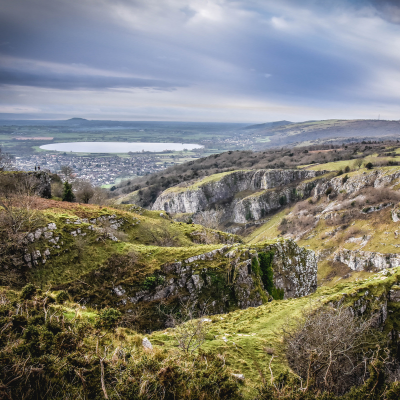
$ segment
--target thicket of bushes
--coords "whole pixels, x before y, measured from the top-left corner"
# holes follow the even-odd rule
[[[116,310],[107,308],[98,313],[95,321],[89,321],[76,316],[68,321],[59,306],[54,306],[56,300],[28,284],[20,293],[0,292],[0,398],[21,399],[115,399],[154,400],[185,399],[243,399],[242,385],[231,373],[225,362],[225,358],[217,353],[177,351],[143,350],[142,337],[129,330],[119,328],[121,314]],[[400,396],[399,369],[397,362],[391,356],[386,343],[387,339],[376,328],[376,318],[359,319],[347,308],[321,307],[316,310],[306,311],[300,318],[291,320],[282,330],[284,350],[290,366],[297,376],[287,371],[274,378],[271,374],[259,388],[259,393],[254,400],[274,400],[278,399],[297,400],[348,400],[352,399],[393,400]],[[265,370],[264,377],[270,375]]]
[[[155,399],[240,399],[239,386],[236,380],[231,376],[223,358],[215,354],[200,352],[196,355],[188,355],[183,352],[152,351],[147,353],[142,349],[141,336],[130,335],[129,341],[124,330],[115,328],[120,316],[118,310],[106,309],[98,315],[96,323],[89,323],[77,318],[67,321],[62,313],[52,306],[54,300],[29,288],[24,291],[25,296],[9,299],[4,293],[0,293],[0,398],[17,399],[130,399],[140,400]]]

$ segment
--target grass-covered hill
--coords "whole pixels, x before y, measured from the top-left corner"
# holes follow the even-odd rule
[[[314,254],[299,247],[291,241],[270,240],[250,246],[241,244],[241,238],[235,235],[215,230],[191,223],[175,222],[166,212],[150,211],[134,205],[123,205],[118,208],[56,201],[35,196],[16,197],[13,203],[3,201],[1,237],[1,284],[16,289],[30,283],[43,290],[65,290],[74,301],[100,308],[110,306],[118,308],[124,315],[125,319],[142,331],[150,331],[166,326],[169,313],[181,309],[181,300],[206,307],[210,315],[262,304],[270,298],[298,297],[316,291],[316,266]],[[16,229],[12,221],[17,218],[19,222]]]
[[[137,204],[149,209],[163,191],[179,184],[189,184],[202,178],[219,173],[243,169],[281,169],[304,168],[310,165],[319,165],[328,164],[324,169],[330,169],[329,163],[341,161],[344,166],[351,164],[357,159],[361,160],[374,155],[378,156],[377,163],[399,162],[396,151],[398,145],[396,141],[390,142],[364,142],[357,143],[347,143],[339,145],[328,144],[315,146],[277,148],[261,151],[229,151],[168,168],[158,173],[122,182],[112,193],[116,198],[117,203]]]
[[[357,315],[367,315],[374,312],[383,315],[379,322],[385,336],[398,332],[398,306],[400,273],[397,268],[356,282],[321,288],[316,293],[302,298],[271,302],[259,307],[206,317],[203,324],[204,341],[199,351],[188,353],[178,347],[183,333],[179,328],[170,328],[145,336],[131,328],[119,326],[120,314],[113,309],[100,310],[74,302],[64,292],[44,291],[28,285],[21,292],[5,289],[1,291],[0,321],[2,329],[0,347],[2,395],[18,398],[49,398],[65,399],[71,396],[86,398],[161,399],[167,398],[198,399],[278,399],[280,392],[272,385],[269,397],[260,397],[259,389],[290,369],[282,341],[283,330],[290,318],[301,317],[303,310],[316,308],[328,304],[349,306]],[[370,398],[395,399],[387,395],[388,390],[382,379],[372,375],[373,383],[359,389],[359,396],[366,391]],[[300,399],[298,387],[289,399]],[[312,390],[306,398],[313,399],[318,397]],[[360,398],[353,392],[345,400]],[[398,395],[398,387],[394,386],[391,393]],[[24,313],[19,312],[23,305]]]
[[[312,145],[325,143],[342,143],[348,140],[354,141],[361,140],[389,140],[397,139],[400,126],[400,122],[396,120],[334,120],[310,121],[292,123],[285,121],[269,124],[262,124],[246,127],[244,131],[247,132],[248,137],[256,141],[264,142],[268,141],[268,145],[275,146],[289,145],[294,146],[297,144],[306,145]]]

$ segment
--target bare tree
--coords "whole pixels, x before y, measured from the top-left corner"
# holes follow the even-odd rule
[[[91,199],[90,198],[90,203],[94,204],[103,205],[107,203],[108,197],[107,191],[99,187],[94,187],[93,190],[94,193]]]
[[[90,181],[86,180],[75,180],[74,185],[75,190],[76,189],[75,193],[77,200],[86,204],[92,199],[95,193],[94,188]]]
[[[362,165],[364,161],[364,159],[363,158],[359,158],[355,160],[354,160],[353,164],[353,168],[355,169],[357,168],[359,169]]]
[[[64,185],[60,182],[53,182],[55,183],[51,183],[51,190],[52,196],[60,198],[62,198]]]
[[[304,312],[301,318],[288,323],[283,329],[283,338],[286,349],[286,356],[290,366],[305,382],[305,390],[312,386],[314,389],[332,392],[338,395],[345,393],[354,385],[363,383],[366,378],[367,366],[372,359],[374,353],[372,349],[376,350],[380,342],[378,332],[372,328],[377,320],[373,317],[364,320],[354,316],[350,308],[339,307],[338,310],[327,305],[316,310],[309,310]]]
[[[0,205],[2,208],[2,215],[3,221],[8,220],[7,226],[8,226],[14,234],[27,229],[34,224],[37,214],[33,208],[34,197],[38,182],[35,177],[27,174],[5,174],[0,176]]]
[[[0,265],[7,268],[7,277],[3,275],[1,281],[15,281],[12,268],[22,263],[23,250],[27,248],[29,234],[44,223],[42,216],[34,207],[34,197],[37,181],[34,177],[27,174],[20,174],[9,173],[0,175]]]
[[[62,165],[60,169],[60,173],[66,181],[70,180],[74,171],[72,167],[68,165]]]
[[[208,321],[205,317],[207,314],[207,305],[199,307],[198,304],[189,300],[185,302],[181,301],[178,312],[168,314],[168,324],[174,326],[174,335],[178,343],[178,347],[183,351],[187,353],[192,353],[199,348],[204,342],[209,329]]]

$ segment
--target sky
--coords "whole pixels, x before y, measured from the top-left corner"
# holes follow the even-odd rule
[[[258,123],[282,120],[299,121],[337,118],[400,119],[400,0],[0,0],[0,119],[66,119],[74,117],[115,120],[241,122]]]

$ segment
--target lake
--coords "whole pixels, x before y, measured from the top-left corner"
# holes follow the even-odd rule
[[[185,149],[190,150],[202,148],[203,146],[197,144],[167,143],[155,143],[133,142],[71,142],[67,143],[54,143],[40,146],[40,149],[64,152],[71,152],[78,153],[76,152],[89,153],[112,153],[145,152],[161,152],[165,150],[180,151]]]

